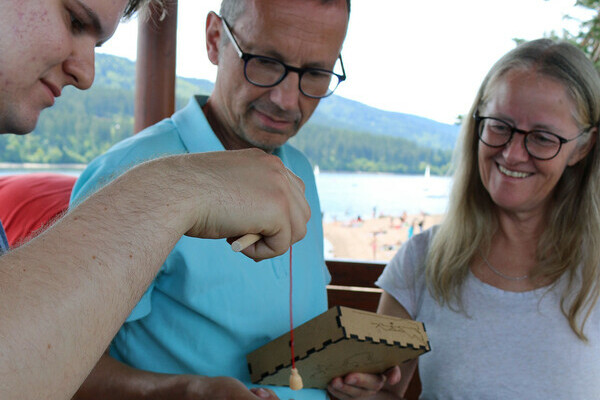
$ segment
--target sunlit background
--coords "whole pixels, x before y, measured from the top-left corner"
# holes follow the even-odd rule
[[[553,31],[561,34],[564,29],[577,31],[580,19],[590,19],[594,12],[574,6],[575,0],[508,0],[500,1],[478,0],[444,0],[422,1],[390,0],[353,0],[348,34],[342,54],[349,79],[338,89],[337,94],[381,109],[417,115],[448,123],[454,123],[457,116],[466,113],[483,77],[495,60],[514,47],[513,38],[535,39]],[[206,14],[212,10],[219,12],[220,0],[179,0],[178,19],[177,75],[214,80],[217,70],[206,58],[204,30]],[[133,20],[120,26],[114,38],[98,51],[125,57],[134,60],[136,56],[137,21]],[[567,14],[575,19],[564,19]]]

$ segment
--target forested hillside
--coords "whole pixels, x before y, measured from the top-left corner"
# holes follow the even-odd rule
[[[382,111],[334,95],[330,98],[323,100],[312,118],[291,142],[304,151],[313,164],[318,164],[321,170],[374,171],[405,173],[420,173],[430,164],[432,173],[442,173],[447,170],[458,127],[410,115]],[[92,89],[83,92],[70,88],[66,88],[54,107],[43,112],[34,133],[26,136],[4,135],[0,136],[0,162],[77,163],[86,163],[105,151],[115,143],[132,134],[135,64],[129,60],[113,56],[99,54],[96,61],[96,79]],[[193,93],[210,93],[213,84],[205,80],[177,78],[177,107],[183,107]]]

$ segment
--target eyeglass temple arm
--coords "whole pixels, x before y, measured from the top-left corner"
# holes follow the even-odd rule
[[[224,29],[228,38],[231,42],[232,43],[235,50],[240,58],[243,56],[243,53],[237,44],[233,36],[227,23],[223,17],[219,17],[221,18]]]
[[[342,58],[341,53],[338,57],[342,71],[342,76],[340,77],[340,81],[344,81],[346,78],[346,74]]]

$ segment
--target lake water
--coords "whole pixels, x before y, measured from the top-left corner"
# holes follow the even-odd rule
[[[402,175],[390,174],[321,172],[316,177],[323,215],[325,221],[354,219],[359,215],[363,218],[370,218],[374,215],[392,215],[399,216],[404,212],[411,214],[417,214],[422,211],[429,214],[443,214],[446,210],[451,182],[451,177],[443,177],[431,176],[427,178],[420,175]]]
[[[364,173],[321,172],[316,175],[316,180],[320,198],[324,221],[353,219],[360,215],[363,218],[370,218],[374,215],[392,215],[399,216],[405,211],[409,214],[417,214],[422,211],[429,214],[441,214],[445,212],[448,200],[451,178],[434,176],[427,177],[420,175],[407,175]],[[37,171],[58,172],[76,176],[82,173],[80,169],[0,169],[0,175],[32,172]]]

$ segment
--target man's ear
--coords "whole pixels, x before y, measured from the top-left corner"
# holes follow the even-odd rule
[[[222,20],[216,13],[211,11],[207,16],[205,34],[206,32],[206,45],[208,57],[212,64],[218,65],[219,59],[219,54],[221,38],[222,28]]]
[[[572,166],[576,164],[580,161],[590,152],[593,147],[595,143],[598,132],[598,127],[593,127],[590,132],[591,136],[587,143],[576,150],[570,157],[568,161],[568,166]]]

